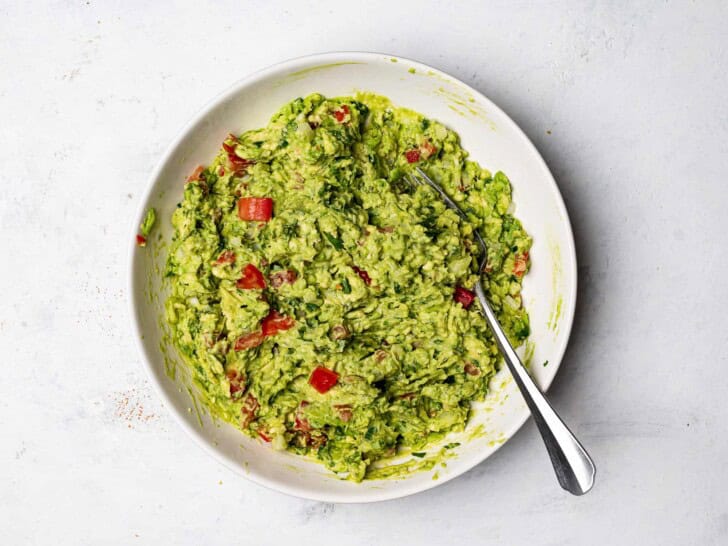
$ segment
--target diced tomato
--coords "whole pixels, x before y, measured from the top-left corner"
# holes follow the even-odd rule
[[[242,272],[243,276],[236,283],[237,288],[244,289],[264,289],[266,285],[263,275],[253,264],[249,264],[244,267]]]
[[[241,409],[241,426],[243,429],[248,428],[249,424],[255,419],[255,414],[259,407],[259,404],[257,400],[252,394],[248,393],[248,394],[244,400]]]
[[[258,332],[254,332],[252,333],[246,334],[238,338],[235,343],[234,348],[235,351],[239,351],[259,346],[263,341],[264,337],[262,333]]]
[[[236,256],[234,252],[229,250],[225,250],[220,254],[215,263],[218,264],[231,264],[235,262]]]
[[[333,112],[333,114],[337,122],[340,123],[344,122],[345,118],[350,115],[350,110],[347,104],[343,104],[341,108]]]
[[[187,183],[195,181],[200,180],[200,176],[204,170],[204,166],[198,165],[195,169],[189,176],[186,181]]]
[[[420,151],[416,149],[412,150],[410,150],[405,152],[405,156],[408,163],[415,163],[419,161],[420,159]]]
[[[309,405],[307,401],[302,401],[297,409],[296,408],[294,430],[305,432],[311,432],[311,427],[309,422],[303,415],[303,408]]]
[[[277,334],[277,333],[291,329],[295,325],[295,321],[293,318],[282,315],[275,310],[271,310],[267,316],[262,320],[262,330],[263,336],[269,336]]]
[[[141,247],[142,247],[146,246],[147,240],[143,235],[137,233],[136,238],[136,244]]]
[[[366,270],[361,269],[356,266],[352,266],[353,269],[357,274],[367,285],[371,285],[371,279]]]
[[[257,400],[253,395],[249,393],[244,401],[243,406],[243,410],[255,412],[259,408],[259,404]]]
[[[235,172],[239,173],[247,169],[247,168],[255,163],[254,161],[241,158],[235,154],[228,154],[228,159],[234,168]]]
[[[228,160],[237,174],[255,163],[254,161],[239,157],[236,153],[234,144],[229,144],[226,140],[222,145],[222,146],[227,155]],[[229,139],[236,143],[237,138],[233,135],[229,135]]]
[[[239,373],[237,370],[231,369],[226,372],[226,376],[229,382],[230,386],[229,390],[231,398],[238,398],[242,393],[245,389],[245,376]]]
[[[322,366],[318,366],[313,371],[309,379],[311,386],[320,393],[324,394],[336,385],[338,381],[339,375],[334,371]]]
[[[324,446],[327,442],[328,438],[326,434],[318,430],[314,430],[307,439],[307,444],[312,448],[317,450]]]
[[[218,169],[217,173],[219,176],[223,176],[225,175],[225,171],[224,167],[220,166]]]
[[[257,221],[266,222],[270,220],[272,216],[273,200],[270,198],[245,197],[238,200],[238,215],[240,219],[248,221]]]
[[[271,438],[265,434],[262,430],[258,430],[258,436],[263,440],[268,443],[272,442],[271,441]]]
[[[294,430],[305,432],[310,432],[311,428],[309,421],[305,418],[301,417],[297,414],[295,418]]]
[[[514,261],[513,274],[517,277],[522,277],[526,273],[528,262],[529,257],[529,253],[527,251],[516,255]]]
[[[424,158],[428,158],[436,153],[437,149],[429,140],[425,140],[421,146],[420,145],[420,150],[421,154]]]
[[[297,277],[296,273],[291,270],[285,270],[272,273],[269,277],[270,283],[273,288],[278,288],[284,284],[290,284],[294,283]]]
[[[333,406],[337,411],[342,421],[347,422],[352,418],[353,414],[352,410],[350,405],[346,404],[339,404]]]
[[[464,308],[468,309],[474,300],[475,296],[474,292],[460,286],[455,287],[454,297],[455,301],[461,303]]]

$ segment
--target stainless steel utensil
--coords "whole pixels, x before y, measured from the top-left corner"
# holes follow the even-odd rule
[[[479,275],[474,290],[481,305],[481,309],[507,365],[528,406],[543,439],[558,480],[562,488],[575,495],[583,495],[592,488],[596,471],[594,463],[584,448],[554,410],[531,378],[505,334],[486,298]],[[437,192],[449,208],[467,221],[467,217],[457,204],[419,167],[415,167],[416,174],[405,175],[410,183],[425,184]],[[481,275],[486,263],[487,251],[485,243],[478,231],[474,230],[475,238],[481,250],[482,257],[479,269]]]

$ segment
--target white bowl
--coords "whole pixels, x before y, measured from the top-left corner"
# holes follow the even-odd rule
[[[426,490],[460,475],[491,455],[522,426],[529,413],[505,366],[492,382],[492,391],[485,403],[479,404],[464,433],[451,435],[445,442],[462,442],[444,467],[412,473],[403,478],[355,483],[340,480],[319,464],[287,452],[278,452],[257,440],[246,437],[229,424],[213,421],[195,399],[183,364],[177,365],[175,380],[165,372],[179,359],[170,343],[162,306],[168,289],[163,281],[165,254],[172,235],[170,215],[182,197],[184,179],[196,166],[212,159],[227,134],[263,126],[282,104],[315,91],[328,96],[349,95],[363,89],[389,97],[397,105],[405,106],[440,121],[458,132],[471,157],[493,172],[503,170],[512,181],[515,212],[534,239],[531,270],[524,280],[524,301],[531,317],[530,345],[521,351],[531,362],[533,375],[542,389],[549,387],[565,350],[573,321],[576,293],[576,263],[573,236],[565,207],[553,178],[538,152],[517,125],[490,100],[455,78],[420,63],[401,58],[371,53],[329,53],[286,61],[245,78],[205,107],[174,141],[152,175],[135,221],[135,231],[147,207],[156,207],[159,220],[146,248],[137,248],[130,233],[130,297],[134,334],[151,381],[173,416],[200,446],[226,466],[259,484],[293,495],[328,502],[369,502],[395,498]]]

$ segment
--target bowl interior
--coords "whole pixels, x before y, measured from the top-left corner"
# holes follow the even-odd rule
[[[152,176],[135,225],[147,207],[156,207],[159,221],[146,249],[132,247],[130,265],[132,315],[140,347],[153,383],[174,416],[199,444],[222,462],[258,483],[298,496],[333,502],[363,502],[393,498],[424,490],[451,479],[486,458],[516,432],[529,413],[506,368],[493,379],[491,395],[479,406],[464,433],[453,434],[442,443],[460,442],[461,446],[448,451],[447,467],[438,464],[430,470],[411,473],[404,478],[373,481],[356,484],[337,479],[322,466],[286,452],[276,452],[266,444],[247,438],[229,424],[213,421],[195,398],[195,392],[169,338],[169,330],[163,319],[167,286],[163,280],[164,263],[172,232],[170,217],[182,195],[184,180],[194,167],[212,159],[227,134],[263,126],[280,106],[298,96],[317,91],[327,96],[349,95],[362,90],[388,96],[396,105],[405,106],[441,121],[458,132],[471,157],[493,172],[503,170],[512,181],[515,212],[533,237],[532,268],[524,283],[524,301],[531,317],[531,337],[521,353],[529,363],[537,383],[545,390],[553,379],[566,346],[572,323],[576,292],[576,266],[571,228],[558,190],[541,157],[518,127],[490,101],[464,84],[432,68],[405,59],[376,54],[338,53],[303,58],[283,63],[249,77],[212,102],[183,132],[171,147]]]

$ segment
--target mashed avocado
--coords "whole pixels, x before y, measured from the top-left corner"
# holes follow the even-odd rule
[[[479,258],[472,231],[478,229],[489,246],[483,286],[514,346],[529,336],[529,321],[520,296],[531,240],[510,210],[511,186],[504,173],[492,174],[467,158],[456,134],[441,124],[409,110],[392,106],[386,98],[367,94],[331,99],[314,94],[285,104],[266,127],[229,136],[212,164],[193,171],[172,219],[175,232],[165,271],[172,284],[165,311],[176,344],[212,413],[276,448],[314,457],[342,477],[358,481],[365,479],[372,463],[403,450],[420,451],[449,432],[463,430],[473,401],[484,398],[501,359],[472,292]],[[417,164],[436,180],[465,209],[470,221],[463,222],[429,187],[411,187],[402,177]]]

